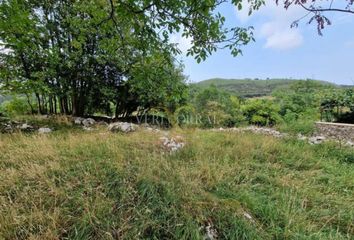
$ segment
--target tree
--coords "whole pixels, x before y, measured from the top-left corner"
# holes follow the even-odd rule
[[[80,116],[98,111],[110,113],[112,102],[116,107],[116,116],[130,112],[141,104],[146,105],[141,89],[135,80],[151,82],[153,77],[159,78],[155,73],[149,72],[146,79],[137,73],[138,66],[146,73],[149,69],[140,65],[156,55],[164,59],[167,65],[178,71],[178,67],[174,63],[174,55],[181,52],[176,45],[170,43],[171,36],[178,33],[191,40],[192,45],[187,54],[195,57],[198,63],[220,48],[228,48],[234,56],[241,54],[241,47],[253,40],[252,29],[237,27],[228,29],[224,27],[225,17],[215,11],[218,6],[227,2],[226,0],[185,0],[181,1],[169,0],[162,1],[150,0],[77,0],[53,0],[49,1],[27,0],[2,0],[0,4],[0,43],[6,51],[0,52],[0,87],[15,92],[36,98],[39,113],[60,113]],[[257,10],[264,0],[252,0],[251,10]],[[231,3],[241,8],[242,0],[232,0]],[[180,77],[175,73],[175,79],[167,78],[171,81],[180,82]],[[136,93],[130,89],[135,86]]]
[[[272,126],[281,121],[281,118],[279,114],[280,108],[274,101],[265,99],[250,99],[246,101],[246,102],[242,107],[242,111],[245,116],[247,121],[251,124],[254,124],[264,126]]]
[[[292,6],[299,6],[308,12],[306,15],[299,19],[294,21],[290,27],[298,27],[299,21],[311,15],[309,18],[308,23],[310,24],[315,21],[317,24],[318,35],[322,35],[322,31],[326,25],[331,25],[331,21],[325,16],[326,13],[331,12],[337,12],[347,14],[354,14],[353,6],[354,2],[353,0],[333,1],[335,0],[283,0],[283,5],[285,9],[287,9]],[[280,0],[275,0],[278,5]]]

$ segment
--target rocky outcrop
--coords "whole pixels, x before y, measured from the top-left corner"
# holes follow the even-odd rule
[[[0,133],[13,133],[14,131],[14,129],[12,125],[8,123],[0,123]]]
[[[114,132],[118,132],[127,133],[136,131],[138,127],[135,124],[126,122],[117,122],[109,124],[108,129],[109,131]]]
[[[88,127],[93,125],[97,122],[93,119],[91,118],[87,118],[77,117],[73,119],[74,124],[78,125],[82,125],[86,127]]]
[[[271,136],[278,138],[281,138],[287,136],[287,134],[283,133],[271,128],[260,127],[252,126],[248,126],[250,127],[238,128],[228,128],[224,129],[224,128],[215,129],[212,131],[218,131],[237,132],[252,132],[257,134],[261,134]]]
[[[38,131],[39,134],[47,134],[52,132],[52,129],[48,128],[39,128]]]
[[[182,137],[181,136],[177,136],[175,137],[169,138],[165,136],[163,137],[160,138],[160,139],[162,142],[162,144],[167,150],[171,152],[175,152],[184,147],[185,145],[185,144]]]
[[[26,123],[23,123],[23,124],[16,127],[22,132],[32,132],[34,131],[34,127]]]
[[[95,120],[91,118],[86,118],[88,119],[84,119],[82,122],[82,126],[83,125],[86,127],[88,127],[93,125],[97,122]]]

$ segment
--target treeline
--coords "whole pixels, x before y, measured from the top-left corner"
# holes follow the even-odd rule
[[[80,116],[100,112],[118,117],[131,115],[135,111],[145,111],[153,107],[174,109],[183,99],[185,84],[180,65],[175,62],[174,55],[181,53],[176,44],[170,43],[171,35],[179,33],[192,40],[193,45],[187,54],[194,56],[198,62],[204,59],[219,47],[226,47],[236,56],[240,51],[240,46],[248,43],[252,38],[249,29],[237,28],[227,29],[222,26],[226,19],[213,11],[224,1],[155,1],[139,0],[135,1],[99,0],[54,0],[48,1],[26,0],[0,0],[0,43],[2,47],[0,54],[0,88],[7,93],[26,96],[33,113],[50,114],[62,113]]]
[[[295,81],[286,88],[281,88],[276,90],[269,96],[257,98],[240,98],[213,85],[203,89],[193,86],[190,87],[190,94],[187,104],[177,109],[175,113],[175,121],[181,126],[216,127],[231,127],[243,125],[275,126],[286,132],[302,133],[307,134],[314,130],[314,122],[320,120],[334,122],[339,122],[354,123],[354,88],[338,88],[334,85],[324,84],[318,81],[306,80],[302,81]]]
[[[151,95],[151,91],[165,91],[167,95],[172,94],[178,96],[179,87],[183,85],[184,78],[179,67],[175,66],[168,50],[168,46],[152,42],[144,46],[141,42],[146,42],[143,29],[135,34],[133,27],[127,18],[119,18],[119,26],[107,18],[108,4],[98,1],[10,1],[1,4],[0,9],[1,14],[0,18],[1,38],[5,45],[7,53],[1,53],[1,80],[3,89],[26,96],[33,113],[50,114],[55,114],[59,113],[80,116],[100,111],[111,116],[113,110],[116,116],[125,116],[130,114],[138,108],[149,108],[152,103],[147,101],[136,88],[141,88],[135,84],[137,78],[147,84],[154,80],[155,89],[147,89]],[[111,104],[116,106],[112,111]],[[160,98],[161,103],[166,99]],[[121,34],[125,34],[123,40]]]

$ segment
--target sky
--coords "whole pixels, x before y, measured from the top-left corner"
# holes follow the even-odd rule
[[[300,22],[298,28],[290,28],[291,23],[307,13],[300,7],[294,7],[286,11],[280,6],[276,6],[273,0],[266,0],[266,5],[249,17],[247,4],[240,12],[230,4],[224,5],[217,10],[226,17],[227,26],[254,26],[255,41],[242,48],[243,56],[233,57],[228,50],[217,51],[205,61],[199,64],[193,58],[182,55],[177,58],[185,64],[184,74],[188,76],[189,82],[195,82],[216,77],[223,78],[257,78],[261,79],[272,78],[316,79],[323,80],[338,84],[354,85],[354,14],[334,13],[325,15],[331,20],[332,24],[324,29],[323,36],[318,36],[316,23],[307,24],[308,18]],[[180,49],[184,52],[190,47],[190,40],[175,35],[172,41],[179,44]]]

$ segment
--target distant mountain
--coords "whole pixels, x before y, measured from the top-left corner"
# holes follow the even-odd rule
[[[247,79],[230,79],[214,78],[191,84],[199,89],[203,89],[213,85],[221,89],[241,97],[255,97],[266,96],[271,95],[272,92],[277,89],[284,89],[288,88],[293,84],[298,81],[305,81],[298,79],[269,79],[265,80]],[[314,80],[310,80],[320,83],[322,85],[326,85],[334,87],[342,87],[325,81]]]

